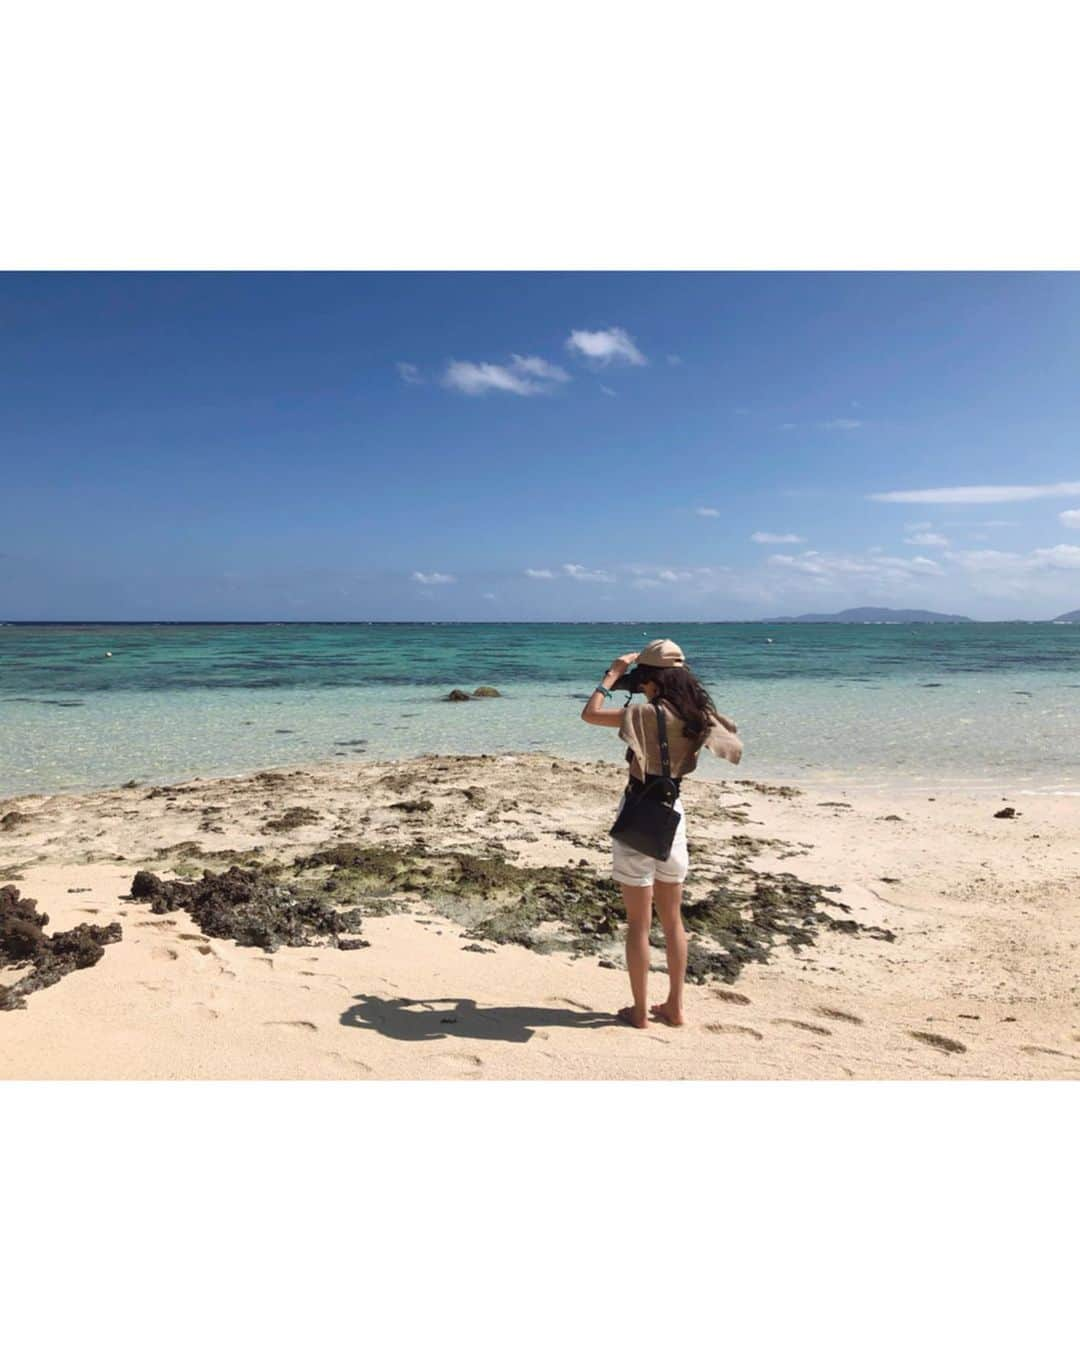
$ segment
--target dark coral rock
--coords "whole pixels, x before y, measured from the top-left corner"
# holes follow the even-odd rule
[[[7,965],[34,959],[45,942],[43,930],[48,921],[48,915],[37,913],[36,902],[29,898],[21,898],[18,889],[10,884],[0,888],[0,964]]]
[[[781,943],[797,950],[814,943],[818,932],[824,930],[893,942],[895,935],[888,930],[862,925],[851,919],[836,917],[828,912],[831,907],[846,912],[848,907],[825,895],[836,888],[812,885],[789,874],[750,874],[752,888],[749,892],[720,885],[703,900],[683,904],[684,923],[690,935],[687,975],[692,982],[703,983],[711,976],[732,983],[747,963],[767,961],[774,947]]]
[[[447,695],[445,701],[469,701],[470,695],[460,689],[455,688]]]
[[[473,690],[473,698],[496,697],[501,697],[500,690],[491,686],[480,686]]]
[[[79,924],[73,929],[54,934],[50,940],[52,955],[62,962],[71,964],[73,969],[82,969],[96,964],[103,954],[102,946],[120,941],[122,937],[121,925],[117,922],[106,925]]]
[[[33,817],[18,811],[14,810],[8,812],[0,817],[0,829],[7,831],[11,831],[21,826],[32,823]]]
[[[46,936],[44,930],[49,916],[37,912],[35,900],[20,897],[19,891],[13,886],[0,887],[0,966],[30,966],[31,970],[13,985],[0,989],[0,1010],[12,1010],[24,1008],[26,995],[54,984],[72,971],[95,965],[104,954],[104,945],[122,940],[121,924],[115,922],[106,926],[81,924],[72,929]]]
[[[149,902],[154,914],[184,908],[204,934],[273,952],[280,946],[310,946],[327,939],[335,940],[343,933],[357,933],[363,921],[360,909],[342,909],[295,883],[283,884],[268,870],[246,869],[235,866],[220,874],[206,870],[196,882],[165,881],[150,872],[140,871],[132,881],[131,898]]]
[[[290,807],[279,817],[267,820],[264,826],[265,830],[277,832],[287,832],[304,826],[318,824],[320,820],[319,814],[310,808],[304,807]]]
[[[458,851],[434,851],[419,841],[402,848],[351,842],[333,845],[299,858],[291,865],[300,878],[317,869],[322,894],[335,894],[371,914],[394,913],[418,898],[435,913],[460,923],[468,950],[490,951],[490,944],[514,943],[538,952],[559,950],[573,957],[592,956],[610,961],[626,916],[617,884],[578,861],[576,865],[529,867],[516,865],[490,851],[483,857]],[[739,834],[728,839],[716,855],[707,850],[711,889],[702,900],[686,896],[682,914],[690,934],[689,977],[696,981],[733,982],[747,963],[768,961],[778,948],[804,949],[825,932],[892,942],[892,932],[858,923],[838,897],[839,887],[806,882],[791,874],[756,872],[749,860],[782,843]],[[657,930],[654,945],[663,942]]]

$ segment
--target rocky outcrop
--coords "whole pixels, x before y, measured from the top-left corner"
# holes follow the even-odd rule
[[[95,965],[104,954],[104,946],[122,939],[122,931],[119,922],[105,926],[81,924],[74,928],[47,936],[43,931],[49,921],[48,915],[38,912],[35,900],[20,895],[14,886],[0,887],[0,966],[31,966],[26,974],[12,985],[0,988],[0,1010],[24,1009],[26,995],[53,985],[70,972]]]
[[[255,946],[271,952],[282,946],[309,946],[328,942],[338,945],[341,935],[358,933],[362,923],[362,912],[356,908],[343,909],[296,883],[285,883],[268,872],[234,866],[222,873],[204,872],[202,878],[192,882],[163,880],[149,871],[139,871],[132,881],[131,899],[149,903],[153,913],[162,914],[179,909],[186,910],[203,933],[211,937],[230,939],[243,946]]]

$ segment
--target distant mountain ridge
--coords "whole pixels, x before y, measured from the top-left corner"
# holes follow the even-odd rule
[[[1080,623],[1080,610],[1075,610],[1057,616],[1053,621],[1057,623]]]
[[[910,609],[895,609],[880,607],[859,607],[845,610],[830,614],[805,614],[797,616],[784,616],[759,621],[770,623],[970,623],[976,622],[967,616],[944,614],[931,611]],[[1080,622],[1080,611],[1076,611],[1076,620]]]

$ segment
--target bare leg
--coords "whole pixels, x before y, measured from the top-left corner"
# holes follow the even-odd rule
[[[676,1027],[684,1023],[683,998],[687,960],[687,939],[681,916],[682,884],[657,881],[654,887],[654,896],[657,910],[664,932],[669,980],[669,993],[665,1003],[654,1005],[651,1011],[660,1019]]]
[[[647,1023],[647,985],[650,957],[649,938],[652,916],[653,887],[636,887],[623,884],[621,890],[627,913],[626,957],[633,998],[633,1006],[619,1011],[620,1018],[638,1028],[643,1028]]]

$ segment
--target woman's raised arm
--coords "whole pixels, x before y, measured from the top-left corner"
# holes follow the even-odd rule
[[[620,725],[622,717],[622,710],[605,710],[604,705],[607,694],[617,679],[636,661],[638,652],[624,654],[613,661],[600,682],[588,699],[581,713],[582,720],[591,725],[615,727]]]

